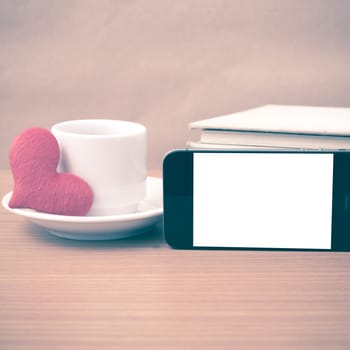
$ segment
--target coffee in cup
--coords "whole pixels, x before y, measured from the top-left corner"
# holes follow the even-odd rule
[[[62,122],[54,125],[51,130],[58,141],[60,149],[60,160],[58,170],[62,172],[68,172],[79,176],[85,180],[92,188],[94,195],[93,205],[88,214],[94,216],[117,215],[131,213],[136,211],[139,203],[145,196],[147,171],[146,166],[146,128],[142,125],[134,122],[106,119],[83,119]]]

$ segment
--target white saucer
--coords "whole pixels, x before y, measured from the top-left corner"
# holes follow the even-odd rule
[[[101,240],[118,239],[133,236],[145,232],[149,230],[162,219],[163,210],[162,185],[162,180],[158,178],[148,177],[147,184],[146,197],[140,204],[137,212],[129,214],[104,216],[67,216],[44,213],[29,209],[9,208],[8,204],[12,194],[12,192],[7,193],[2,200],[3,207],[13,213],[25,217],[34,223],[45,228],[51,233],[57,236],[71,239],[82,240]]]

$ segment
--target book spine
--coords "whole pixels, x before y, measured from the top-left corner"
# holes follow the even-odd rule
[[[221,132],[219,131],[203,130],[201,135],[200,142],[207,144],[233,145],[246,146],[255,146],[278,147],[312,149],[350,149],[350,137],[344,137],[312,135],[289,134],[275,133],[269,133],[237,132],[225,131]]]

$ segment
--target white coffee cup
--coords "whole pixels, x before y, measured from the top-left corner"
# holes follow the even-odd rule
[[[94,194],[93,206],[87,215],[94,216],[114,215],[130,213],[136,211],[139,203],[145,197],[146,185],[146,128],[140,124],[126,121],[105,119],[85,119],[81,120],[72,120],[56,124],[52,127],[51,131],[58,141],[60,148],[60,156],[59,171],[72,173],[81,177],[91,186]]]

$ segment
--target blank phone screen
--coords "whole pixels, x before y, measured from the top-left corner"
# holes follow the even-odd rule
[[[331,249],[333,173],[333,154],[289,153],[193,153],[193,246],[204,247],[271,248],[294,249]]]

